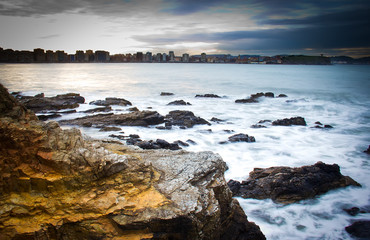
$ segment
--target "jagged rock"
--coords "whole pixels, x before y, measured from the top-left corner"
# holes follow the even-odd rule
[[[246,134],[241,133],[233,135],[228,138],[229,142],[255,142],[255,138],[253,136],[249,136]]]
[[[346,211],[349,215],[354,216],[358,215],[360,212],[363,213],[365,213],[365,211],[360,211],[360,208],[356,207],[353,207],[349,209],[344,209],[344,211]]]
[[[370,239],[370,220],[365,220],[363,221],[357,221],[352,224],[352,225],[345,227],[345,229],[348,233],[357,238],[364,239]]]
[[[112,107],[110,106],[103,106],[105,107],[101,107],[90,109],[83,111],[83,113],[88,113],[103,112],[108,112],[112,111]]]
[[[75,129],[62,130],[56,122],[45,123],[40,121],[5,91],[6,95],[0,95],[0,206],[0,239],[179,239],[265,239],[257,225],[248,221],[237,200],[233,199],[223,175],[227,165],[219,155],[209,152],[191,153],[183,151],[155,150],[142,150],[118,144],[83,138],[79,130]],[[0,85],[0,93],[4,91]]]
[[[253,98],[250,98],[246,99],[239,99],[235,100],[235,103],[257,103],[259,102],[255,99]]]
[[[285,94],[280,94],[276,97],[279,98],[284,98],[289,97]]]
[[[162,139],[158,139],[155,141],[152,140],[148,141],[142,141],[136,144],[138,146],[143,149],[164,149],[175,150],[179,150],[182,148],[176,143],[170,143]]]
[[[174,111],[168,112],[170,113],[165,116],[165,121],[170,125],[174,125],[179,126],[185,128],[190,128],[194,126],[199,124],[201,125],[206,124],[210,125],[211,124],[204,119],[199,117],[195,116],[193,112],[189,111],[174,110],[176,111]]]
[[[112,114],[114,113],[106,114],[100,114],[89,116],[68,120],[63,120],[58,123],[65,125],[77,125],[82,126],[85,124],[89,124],[99,126],[117,125],[122,126],[144,126],[155,125],[160,124],[164,122],[164,117],[157,112],[153,111],[137,111],[139,112],[134,112],[122,114]]]
[[[201,98],[221,98],[221,97],[215,94],[208,94],[200,95],[198,94],[194,97]]]
[[[282,167],[256,168],[249,174],[249,178],[239,184],[230,180],[228,184],[233,191],[233,195],[245,198],[251,198],[262,199],[271,198],[273,201],[281,203],[291,203],[306,199],[315,197],[317,195],[325,193],[336,188],[350,186],[361,186],[361,185],[348,176],[343,176],[340,172],[340,167],[336,164],[331,165],[320,162],[310,166],[305,166],[298,168]]]
[[[251,94],[252,95],[248,98],[244,99],[238,99],[234,102],[237,103],[259,103],[258,98],[263,97],[274,98],[274,93],[270,92],[265,92],[267,93],[259,92],[261,93]]]
[[[171,102],[166,105],[192,105],[188,102],[183,101],[185,100],[178,100]]]
[[[44,97],[44,95],[37,95],[33,97],[31,96],[20,96],[19,101],[24,104],[27,108],[37,113],[37,112],[41,112],[47,110],[59,110],[64,109],[75,108],[79,107],[79,103],[84,103],[85,101],[84,97],[80,96],[80,94],[74,93],[70,93],[66,94],[58,95],[54,97]]]
[[[220,122],[224,122],[224,120],[219,119],[215,117],[212,117],[210,121],[219,123]]]
[[[54,114],[43,115],[39,115],[37,116],[39,120],[45,121],[51,119],[57,118],[62,116],[63,115],[56,113],[52,113]]]
[[[140,111],[137,107],[134,107],[127,109],[132,112],[135,112]]]
[[[298,125],[305,126],[307,125],[305,119],[301,117],[293,117],[288,119],[288,118],[276,120],[272,122],[272,125],[275,126],[287,126]]]
[[[170,96],[174,95],[174,93],[166,92],[161,92],[160,96]]]
[[[125,99],[121,98],[116,98],[110,97],[112,98],[105,98],[105,100],[99,100],[93,101],[89,103],[90,105],[107,106],[112,105],[127,106],[131,106],[132,104],[131,102]]]

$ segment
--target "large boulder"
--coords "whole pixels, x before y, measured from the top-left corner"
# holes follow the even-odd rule
[[[70,125],[87,126],[87,125],[100,127],[112,125],[127,126],[144,126],[155,125],[160,124],[164,122],[164,117],[155,111],[137,111],[123,114],[112,114],[114,113],[106,114],[99,114],[68,120],[63,120],[58,123],[65,125]]]
[[[349,226],[345,227],[345,230],[354,237],[361,239],[370,239],[370,220],[365,220],[361,221],[357,221],[352,224]]]
[[[120,98],[108,97],[110,98],[105,98],[105,100],[99,100],[93,101],[89,103],[90,105],[107,106],[113,105],[126,106],[131,106],[132,104],[131,102],[125,99],[121,98]]]
[[[189,111],[186,111],[176,110],[170,112],[165,116],[165,120],[168,124],[169,125],[174,125],[179,126],[185,128],[190,128],[194,126],[195,125],[201,125],[205,124],[210,125],[210,123],[204,119],[199,117],[195,116],[193,112]]]
[[[317,195],[325,193],[333,189],[349,186],[361,186],[361,185],[348,176],[343,176],[340,172],[340,167],[336,164],[331,165],[320,162],[310,166],[305,166],[297,168],[283,167],[256,168],[249,174],[249,178],[245,181],[239,182],[232,180],[228,182],[229,188],[233,191],[233,195],[245,198],[265,199],[269,198],[276,202],[283,203],[291,203],[306,199],[312,198]]]
[[[10,95],[0,96],[0,126],[0,206],[0,239],[64,239],[68,240],[83,239],[240,239],[265,239],[257,225],[248,221],[242,209],[232,195],[224,179],[225,163],[219,155],[209,152],[192,153],[183,151],[157,150],[141,150],[116,143],[104,142],[83,138],[79,130],[75,129],[62,130],[56,122],[46,123],[39,121]],[[0,85],[1,94],[7,92]]]
[[[31,110],[35,112],[40,112],[50,110],[56,110],[76,108],[80,106],[78,105],[85,102],[85,101],[84,97],[80,96],[80,94],[76,93],[69,93],[65,94],[59,95],[52,97],[44,97],[44,95],[43,94],[39,94],[33,97],[31,96],[19,96],[19,99],[21,103],[23,103],[26,108]]]
[[[305,126],[307,125],[305,119],[302,117],[293,117],[291,118],[279,119],[272,122],[272,125],[275,126],[287,126],[298,125]]]

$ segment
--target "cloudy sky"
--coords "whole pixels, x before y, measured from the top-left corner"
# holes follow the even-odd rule
[[[370,56],[370,0],[364,0],[0,0],[0,47],[18,50],[31,50],[38,47],[53,50],[64,50],[69,53],[73,53],[77,50],[108,50],[111,54],[122,53],[133,53],[137,51],[166,52],[173,50],[178,56],[183,53],[198,54],[205,52],[210,55],[219,53],[272,55],[281,54],[306,54],[311,55],[322,54],[329,55]]]

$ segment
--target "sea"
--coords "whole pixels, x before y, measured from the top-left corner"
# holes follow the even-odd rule
[[[235,64],[125,63],[68,63],[66,64],[0,64],[0,81],[10,92],[21,91],[23,95],[33,95],[43,92],[47,97],[72,92],[81,94],[86,99],[86,103],[108,97],[117,97],[127,99],[138,109],[157,111],[164,116],[171,110],[188,110],[208,121],[214,117],[224,121],[214,122],[210,125],[199,125],[186,129],[158,130],[156,126],[144,127],[122,127],[123,135],[137,134],[144,140],[166,139],[168,142],[192,140],[196,143],[184,148],[189,151],[210,151],[220,154],[228,166],[225,176],[226,180],[246,180],[253,169],[277,166],[297,167],[314,164],[319,161],[329,164],[339,164],[342,174],[351,177],[362,185],[362,187],[348,187],[330,191],[315,198],[288,205],[278,204],[268,199],[262,200],[238,198],[249,220],[257,223],[268,240],[310,239],[352,239],[350,235],[345,231],[345,227],[356,221],[370,218],[370,155],[364,152],[370,145],[370,65],[257,65]],[[266,128],[251,128],[261,120],[274,120],[298,116],[305,118],[308,126],[272,126],[265,122]],[[237,104],[234,100],[246,98],[257,92],[273,92],[275,96],[286,93],[287,98],[260,98],[258,103]],[[238,132],[255,137],[256,142],[250,143],[243,142],[237,143],[219,144]],[[84,135],[100,139],[107,139],[112,132],[101,132],[95,128],[80,128]],[[75,113],[66,115],[54,120],[71,119],[86,115],[83,111],[97,106],[82,103]],[[342,209],[357,207],[366,212],[352,217]],[[183,100],[192,104],[185,106],[167,106],[173,100]],[[114,113],[127,113],[129,107],[113,106]],[[196,94],[217,94],[222,98],[196,98]],[[315,128],[317,122],[330,125],[334,128]],[[160,92],[171,92],[173,96],[160,96]]]

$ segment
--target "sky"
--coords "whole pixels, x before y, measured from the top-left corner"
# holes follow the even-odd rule
[[[197,54],[204,52],[208,54],[255,54],[269,56],[284,54],[296,54],[336,56],[343,55],[358,57],[370,56],[370,0],[365,0],[0,0],[0,48],[19,50],[32,50],[37,47],[47,50],[63,50],[71,54],[79,50],[107,50],[110,54],[144,52],[149,51],[155,53],[173,51],[180,57],[182,53]]]

